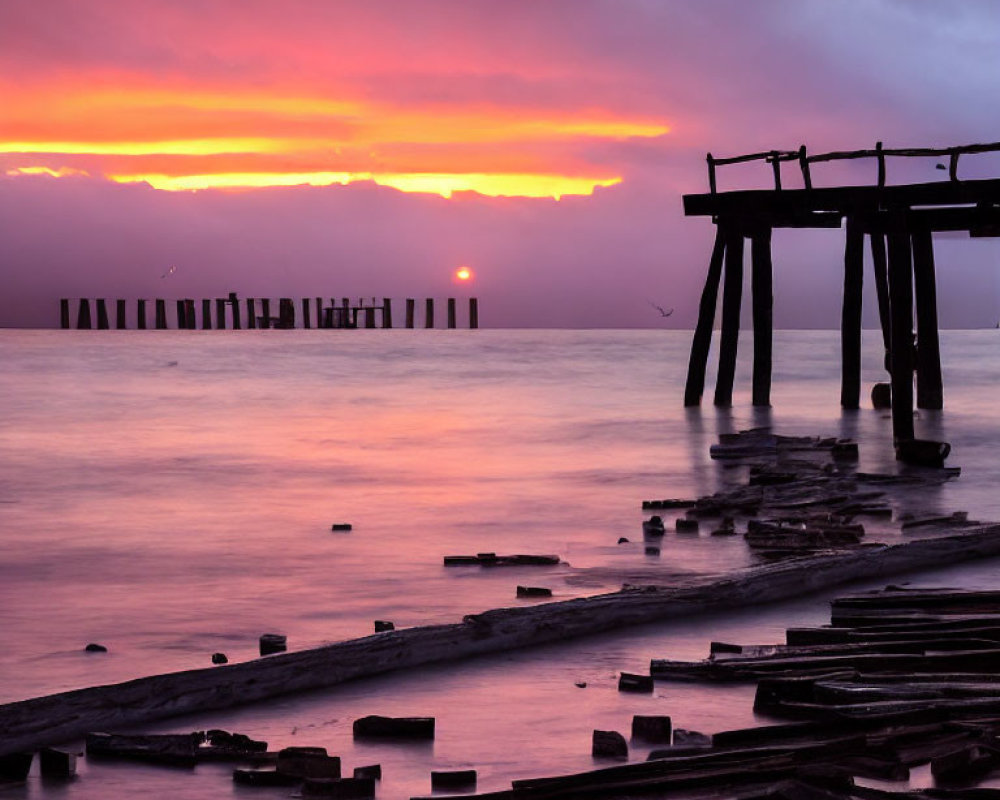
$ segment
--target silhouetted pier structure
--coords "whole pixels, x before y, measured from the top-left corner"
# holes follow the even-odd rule
[[[174,300],[176,329],[242,329],[243,310],[245,305],[246,329],[296,329],[296,302],[290,298],[279,298],[277,306],[277,316],[273,316],[271,298],[246,298],[242,300],[232,292],[226,298],[201,299],[200,318],[195,314],[198,307],[194,299],[185,298]],[[389,329],[393,327],[391,298],[372,298],[369,304],[364,299],[314,297],[300,299],[302,328],[340,329],[375,328]],[[91,311],[91,298],[80,298],[77,302],[76,329],[107,329],[111,327],[105,298],[95,298],[96,326]],[[154,299],[154,329],[168,329],[167,300]],[[115,329],[128,329],[127,300],[117,299],[115,303]],[[135,328],[148,329],[147,299],[137,299],[136,303]],[[72,328],[71,299],[63,298],[60,302],[60,325],[63,330]],[[452,329],[459,327],[456,298],[447,298],[447,328]],[[479,328],[479,311],[478,298],[468,299],[468,328]],[[412,298],[406,298],[405,328],[416,328],[416,301]],[[434,328],[434,298],[425,298],[424,328]]]
[[[1000,179],[961,180],[957,174],[960,155],[1000,151],[1000,143],[943,148],[885,149],[880,141],[874,149],[808,155],[804,146],[794,151],[771,151],[719,159],[707,154],[710,193],[683,196],[686,216],[711,216],[717,228],[691,352],[685,392],[685,406],[700,405],[720,283],[723,287],[719,363],[714,401],[717,406],[731,406],[741,311],[745,239],[749,239],[754,346],[752,404],[769,406],[772,362],[772,282],[771,235],[774,228],[845,228],[844,283],[841,332],[842,350],[841,406],[848,409],[859,408],[861,380],[861,314],[865,236],[869,237],[881,328],[891,380],[893,432],[896,443],[913,440],[913,377],[916,372],[917,407],[940,410],[943,400],[932,233],[944,231],[964,231],[975,237],[1000,236]],[[877,163],[877,177],[874,185],[814,187],[809,166],[815,163],[873,157]],[[890,157],[948,158],[948,180],[898,185],[886,185],[886,159]],[[760,160],[772,165],[774,189],[717,192],[716,170],[719,166]],[[781,164],[792,161],[799,165],[803,188],[783,188]],[[914,298],[916,307],[916,341],[914,337]]]

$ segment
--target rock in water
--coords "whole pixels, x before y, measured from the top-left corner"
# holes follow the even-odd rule
[[[623,735],[615,731],[593,730],[592,753],[593,757],[616,758],[628,758],[628,745]]]

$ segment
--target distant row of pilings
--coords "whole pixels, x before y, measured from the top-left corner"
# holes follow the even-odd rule
[[[243,328],[241,309],[245,307],[247,329],[292,329],[297,327],[296,302],[289,298],[280,298],[277,303],[277,316],[271,316],[272,304],[269,298],[245,298],[242,302],[234,292],[227,297],[201,299],[199,315],[197,302],[192,299],[164,300],[137,299],[134,327],[138,329],[169,329],[168,308],[175,308],[174,316],[175,329],[236,330]],[[374,297],[369,304],[362,298],[355,302],[348,298],[329,298],[301,298],[301,327],[330,329],[379,328],[393,328],[391,299],[383,298],[379,304]],[[92,329],[107,330],[112,328],[107,299],[101,298],[92,299],[82,298],[77,301],[76,329]],[[116,329],[129,329],[128,301],[118,298],[114,303]],[[417,300],[408,297],[405,301],[405,329],[417,328]],[[435,300],[427,297],[423,303],[423,328],[435,328]],[[62,329],[72,329],[71,300],[63,297],[60,301],[60,325]],[[447,329],[458,328],[456,298],[446,298]],[[468,298],[468,328],[479,328],[478,298]]]

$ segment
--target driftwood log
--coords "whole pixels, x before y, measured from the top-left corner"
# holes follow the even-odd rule
[[[146,677],[115,684],[81,689],[0,705],[0,755],[57,743],[93,731],[242,705],[287,693],[324,688],[350,680],[416,666],[583,636],[631,625],[780,600],[859,579],[871,579],[983,557],[1000,556],[1000,526],[990,526],[956,535],[889,545],[864,546],[853,550],[784,561],[752,568],[723,579],[683,588],[645,587],[539,605],[505,608],[468,616],[460,623],[396,630],[298,652],[288,652],[246,662]]]

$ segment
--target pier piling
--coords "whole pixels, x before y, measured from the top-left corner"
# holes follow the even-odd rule
[[[901,213],[897,212],[890,228],[888,238],[888,273],[891,310],[891,345],[890,349],[892,400],[892,417],[894,438],[896,442],[914,439],[913,400],[914,341],[913,336],[913,275],[910,239]]]
[[[246,298],[246,304],[247,316],[248,320],[247,325],[248,329],[256,329],[257,325],[256,306],[256,302],[254,298]]]
[[[211,299],[202,299],[202,329],[207,330],[212,329],[211,310]]]
[[[70,329],[70,308],[69,301],[66,297],[60,300],[60,325],[61,329]]]
[[[145,330],[147,326],[146,315],[146,301],[140,298],[137,302],[137,328],[141,330]]]
[[[456,302],[455,298],[448,298],[447,303],[447,323],[449,329],[455,329],[457,325]]]
[[[408,329],[414,329],[415,305],[415,300],[412,298],[406,298],[405,315],[405,327]]]
[[[164,299],[155,299],[155,326],[157,330],[167,329],[166,303]]]
[[[179,330],[188,328],[187,323],[186,305],[184,299],[176,300],[177,329]]]
[[[700,405],[704,389],[705,376],[717,304],[718,291],[722,272],[726,246],[726,234],[724,226],[720,223],[716,227],[715,243],[711,257],[706,281],[701,297],[697,322],[690,355],[686,384],[684,405],[688,407]]]
[[[241,330],[240,307],[238,298],[236,292],[230,292],[228,296],[230,305],[232,310],[232,330]]]
[[[864,231],[858,219],[852,216],[847,219],[841,325],[841,406],[845,409],[856,409],[860,407],[861,369],[861,321],[863,274]]]
[[[390,298],[383,298],[382,315],[382,329],[389,329],[393,328],[392,319],[391,302]]]
[[[109,330],[109,322],[105,298],[96,298],[97,316],[97,328],[100,330]]]
[[[768,226],[753,232],[751,239],[751,282],[754,340],[752,402],[754,406],[770,406],[771,375],[772,371],[773,303],[771,244],[772,231]]]
[[[308,298],[302,298],[301,302],[302,306],[302,312],[303,326],[306,330],[311,328],[310,301]]]
[[[425,328],[434,328],[434,302],[433,298],[426,298],[425,303]]]
[[[116,329],[123,330],[127,328],[126,319],[126,300],[122,299],[116,299]]]
[[[931,230],[917,228],[911,235],[917,320],[916,361],[917,408],[938,410],[943,407],[943,395],[937,313],[935,270]]]
[[[216,329],[221,330],[226,330],[226,298],[215,298],[216,314]]]
[[[479,325],[478,314],[478,299],[474,297],[469,299],[469,325],[470,329],[478,329]]]
[[[79,303],[77,322],[77,329],[84,329],[88,330],[92,328],[91,313],[90,304],[88,299],[81,299]]]
[[[744,246],[743,233],[734,225],[727,230],[726,239],[725,273],[724,277],[722,321],[720,336],[720,352],[714,404],[721,407],[731,406],[737,354],[743,283],[743,262]]]

